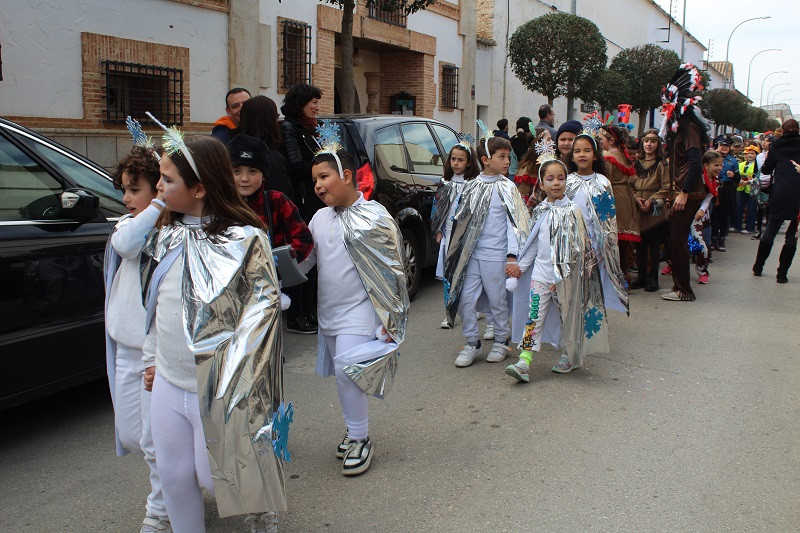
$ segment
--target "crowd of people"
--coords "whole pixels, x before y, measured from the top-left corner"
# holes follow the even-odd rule
[[[141,532],[204,532],[203,487],[215,497],[220,516],[243,515],[252,532],[277,531],[278,512],[286,510],[283,471],[292,405],[284,400],[282,332],[318,333],[317,374],[335,377],[345,430],[335,452],[344,475],[357,475],[369,469],[375,446],[369,436],[369,396],[385,397],[397,366],[396,349],[404,339],[409,305],[400,228],[384,207],[360,193],[354,160],[341,145],[335,125],[317,122],[322,92],[309,84],[289,90],[280,109],[272,99],[235,88],[225,96],[225,115],[215,123],[211,136],[186,136],[165,126],[163,147],[155,150],[133,120],[130,126],[137,144],[118,166],[114,179],[131,214],[122,218],[108,242],[105,264],[108,374],[115,414],[117,454],[143,454],[150,469],[150,490]],[[711,251],[724,252],[728,231],[748,232],[760,240],[753,273],[760,276],[782,222],[790,220],[776,278],[783,283],[796,248],[800,191],[800,137],[796,120],[752,140],[720,135],[712,143],[696,103],[699,76],[691,65],[683,65],[666,89],[662,130],[648,129],[634,139],[625,125],[594,115],[556,125],[550,105],[540,107],[538,123],[521,116],[511,136],[505,119],[475,142],[465,135],[449,151],[430,223],[440,249],[436,275],[444,281],[445,328],[452,328],[460,316],[465,345],[455,358],[456,367],[468,367],[483,353],[482,340],[493,341],[485,360],[500,364],[518,347],[519,359],[503,370],[516,381],[528,382],[535,355],[546,342],[560,350],[551,370],[564,375],[581,367],[587,355],[609,351],[607,311],[628,313],[631,290],[659,291],[659,275],[672,275],[672,284],[660,297],[674,301],[695,300],[689,276],[692,260],[700,283],[709,283]],[[288,249],[291,260],[278,259],[278,249]],[[478,320],[485,317],[488,327],[481,336]],[[306,280],[288,286],[292,275]]]

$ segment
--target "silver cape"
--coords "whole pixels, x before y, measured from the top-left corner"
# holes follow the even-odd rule
[[[596,262],[582,213],[577,205],[567,199],[562,206],[545,201],[537,205],[532,214],[531,225],[533,229],[531,236],[520,254],[520,262],[527,263],[526,259],[536,257],[537,249],[533,236],[537,229],[537,225],[550,213],[550,232],[551,260],[553,264],[556,297],[555,302],[558,314],[548,314],[544,321],[542,341],[564,349],[571,362],[578,367],[582,364],[584,356],[593,353],[607,351],[608,342],[607,327],[598,328],[592,317],[595,313],[590,309],[598,307],[598,313],[605,315],[601,292],[598,302],[592,287],[591,274]],[[520,342],[525,332],[530,307],[531,291],[531,276],[534,266],[532,262],[520,279],[514,294],[512,338],[513,342]]]
[[[407,288],[407,281],[404,265],[403,238],[397,223],[382,205],[374,201],[365,201],[343,209],[338,213],[345,247],[357,270],[362,283],[381,323],[396,345],[400,345],[405,337],[408,311],[410,304]],[[384,397],[393,381],[397,366],[397,354],[396,350],[365,361],[351,363],[343,369],[353,381],[368,394]]]
[[[152,233],[142,253],[142,285],[146,295],[149,281],[158,264],[171,250],[183,247],[183,337],[195,357],[199,406],[220,517],[249,513],[287,510],[282,461],[275,442],[286,442],[288,427],[279,420],[274,428],[273,419],[283,401],[282,342],[280,295],[272,251],[265,233],[255,228],[231,226],[220,236],[208,236],[200,226],[177,223]]]
[[[587,205],[580,207],[582,212],[588,213],[587,231],[596,238],[598,259],[598,271],[601,264],[606,273],[599,271],[595,274],[601,286],[592,289],[614,293],[605,295],[606,307],[629,314],[629,301],[624,276],[620,264],[615,204],[611,185],[608,179],[599,174],[588,180],[583,179],[575,173],[571,173],[567,178],[565,191],[567,196],[577,203],[576,196],[581,189]]]
[[[447,222],[447,217],[453,205],[457,204],[464,187],[469,182],[458,182],[452,181],[443,181],[437,191],[434,200],[434,208],[431,217],[431,229],[434,236],[439,232],[443,233]]]
[[[445,279],[449,287],[446,308],[448,323],[453,326],[459,305],[461,293],[468,265],[487,217],[493,190],[497,191],[512,224],[519,247],[523,245],[530,231],[530,217],[520,194],[514,183],[502,177],[494,182],[484,182],[480,176],[465,184],[456,212],[445,264]]]

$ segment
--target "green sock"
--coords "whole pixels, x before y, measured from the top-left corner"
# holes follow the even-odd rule
[[[526,364],[530,366],[532,360],[533,354],[531,351],[522,351],[519,356],[520,360],[524,361]]]

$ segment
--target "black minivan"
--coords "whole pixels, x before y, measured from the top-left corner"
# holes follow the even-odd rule
[[[0,391],[0,409],[5,409],[48,394],[98,378],[105,374],[103,257],[106,240],[120,216],[126,212],[121,192],[115,189],[108,173],[101,167],[61,145],[12,122],[0,118],[0,362],[8,378]]]

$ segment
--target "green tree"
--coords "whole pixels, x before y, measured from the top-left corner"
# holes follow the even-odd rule
[[[720,125],[729,126],[733,126],[738,123],[745,117],[748,107],[747,99],[737,91],[729,89],[714,89],[706,92],[700,103],[701,108],[707,118],[711,119],[716,124],[715,131],[715,135]]]
[[[768,113],[762,108],[749,105],[740,120],[734,124],[736,128],[744,131],[748,131],[752,132],[757,131],[766,131],[769,117]]]
[[[548,98],[548,102],[551,106],[555,98],[564,95],[568,98],[567,120],[571,120],[574,98],[589,99],[594,82],[604,69],[607,61],[605,40],[596,25],[588,19],[564,13],[550,13],[527,22],[516,29],[509,42],[509,56],[513,72],[528,90],[541,93]]]
[[[343,86],[339,88],[339,92],[343,113],[352,113],[354,109],[354,83],[353,60],[353,14],[355,7],[355,0],[322,0],[327,3],[338,5],[343,11],[341,33],[341,57]],[[387,13],[394,13],[408,15],[424,9],[433,4],[437,0],[366,0],[367,8],[377,8]]]
[[[634,110],[639,111],[639,134],[644,130],[648,110],[661,106],[661,91],[681,64],[680,58],[675,52],[653,44],[641,45],[623,50],[613,58],[609,68],[623,75],[630,82],[630,101],[625,103],[631,104]]]
[[[617,108],[617,104],[626,103],[630,100],[630,84],[626,78],[620,73],[606,68],[597,79],[591,93],[590,100],[598,105],[602,113],[607,111],[614,112]]]

